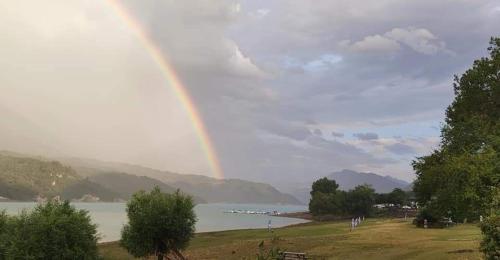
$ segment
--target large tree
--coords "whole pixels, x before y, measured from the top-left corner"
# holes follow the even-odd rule
[[[417,177],[414,185],[414,189],[418,202],[436,215],[436,219],[445,216],[451,216],[454,220],[477,219],[481,215],[488,214],[491,210],[498,207],[498,197],[500,185],[500,38],[492,38],[488,49],[489,57],[485,57],[475,61],[472,67],[459,77],[455,77],[454,87],[455,99],[447,109],[445,123],[442,129],[442,139],[440,147],[431,154],[417,159],[413,164]]]
[[[311,193],[310,191],[311,196],[318,192],[329,194],[327,193],[336,193],[339,186],[336,182],[335,180],[331,180],[325,177],[322,178],[317,180],[313,182]]]
[[[360,185],[347,192],[346,196],[346,202],[347,212],[353,215],[358,216],[368,216],[372,212],[373,206],[375,202],[375,198],[376,194],[374,189],[369,185]]]
[[[186,248],[195,231],[196,216],[193,209],[194,205],[191,197],[183,194],[178,191],[172,194],[164,193],[156,186],[150,193],[141,191],[133,195],[132,199],[127,204],[127,213],[129,220],[129,224],[125,225],[122,231],[121,245],[127,249],[127,251],[136,257],[146,257],[152,255],[156,255],[158,259],[170,259],[169,254],[177,258],[185,259],[179,251]]]
[[[397,205],[401,205],[399,206],[405,205],[408,201],[408,193],[399,188],[395,188],[387,195],[388,197],[388,202]]]
[[[331,180],[324,177],[313,182],[312,186],[310,203],[309,204],[309,210],[313,215],[318,216],[318,215],[335,214],[339,215],[343,213],[343,192],[338,190],[338,185],[335,180]]]

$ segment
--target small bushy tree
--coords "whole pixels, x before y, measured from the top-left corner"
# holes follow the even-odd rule
[[[144,257],[156,255],[158,259],[162,259],[171,253],[175,255],[179,258],[183,258],[180,250],[185,249],[193,236],[195,229],[196,217],[193,209],[194,205],[191,196],[185,195],[178,191],[172,194],[163,193],[157,186],[149,193],[141,191],[133,195],[132,199],[128,202],[126,211],[130,222],[122,229],[121,245],[129,251],[134,257]]]
[[[56,202],[51,202],[37,206],[33,211],[24,211],[20,215],[8,217],[3,213],[0,216],[0,227],[1,231],[0,240],[0,254],[3,254],[1,259],[98,259],[97,243],[98,238],[95,224],[92,224],[88,212],[84,210],[77,210],[66,201],[62,203]]]
[[[500,259],[500,215],[493,215],[486,219],[481,225],[481,230],[483,234],[483,240],[481,243],[481,249],[484,253],[487,260],[495,260]]]

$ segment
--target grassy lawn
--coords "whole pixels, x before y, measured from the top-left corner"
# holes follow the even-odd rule
[[[266,246],[270,246],[272,237],[276,235],[279,239],[274,242],[278,247],[291,251],[305,252],[313,259],[404,259],[481,259],[482,254],[478,251],[480,236],[480,229],[474,224],[459,225],[448,229],[419,229],[414,227],[410,221],[397,220],[374,219],[365,221],[353,232],[348,231],[350,222],[336,222],[314,223],[277,229],[271,234],[264,230],[244,230],[204,233],[195,236],[185,254],[190,259],[254,259],[257,252],[259,242],[264,240]],[[107,259],[134,259],[115,243],[100,244],[100,252]]]

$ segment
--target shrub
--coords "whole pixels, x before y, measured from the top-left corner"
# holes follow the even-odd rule
[[[281,255],[283,251],[276,245],[280,239],[279,237],[275,236],[274,236],[271,241],[271,247],[267,250],[266,250],[264,245],[264,241],[261,241],[258,246],[259,250],[256,256],[256,260],[267,260],[278,259],[282,259]]]
[[[481,249],[484,253],[487,259],[496,260],[500,259],[500,215],[493,215],[481,223],[481,230],[483,234],[483,240],[481,243]]]
[[[0,238],[0,245],[3,249],[3,259],[98,259],[97,246],[97,236],[96,225],[92,223],[87,211],[81,210],[77,210],[66,201],[62,203],[52,202],[37,206],[32,212],[24,211],[18,216],[8,217],[2,214],[0,218],[0,226],[3,226]]]
[[[6,257],[6,242],[8,241],[8,237],[6,233],[7,229],[7,224],[8,218],[5,212],[6,211],[0,211],[0,259],[5,259]]]
[[[425,218],[427,220],[427,224],[429,228],[442,228],[446,226],[446,225],[443,221],[442,223],[443,216],[429,204],[430,205],[420,208],[413,222],[417,227],[424,227],[424,222]]]

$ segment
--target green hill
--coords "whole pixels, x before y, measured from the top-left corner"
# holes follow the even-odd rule
[[[71,167],[67,167],[56,161],[44,161],[32,158],[20,157],[16,157],[8,155],[0,154],[0,184],[2,188],[0,191],[0,196],[6,197],[10,199],[20,199],[24,200],[36,194],[49,197],[57,195],[63,191],[64,187],[77,182],[81,179]]]
[[[0,196],[4,197],[11,200],[26,201],[32,201],[38,196],[46,197],[50,198],[59,195],[61,198],[70,200],[79,199],[88,194],[98,197],[102,200],[107,201],[112,201],[120,197],[115,193],[110,191],[98,184],[80,177],[73,168],[64,165],[57,161],[52,161],[37,157],[33,158],[14,153],[6,152],[0,152]]]

